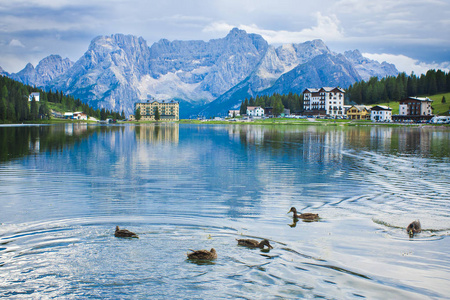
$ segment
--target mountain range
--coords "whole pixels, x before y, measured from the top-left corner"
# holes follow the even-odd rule
[[[8,74],[0,66],[0,74],[24,83],[46,89],[58,90],[75,97],[95,108],[104,108],[119,112],[124,111],[126,115],[134,114],[134,103],[150,99],[163,100],[176,100],[180,102],[180,117],[185,118],[200,114],[205,116],[224,115],[230,109],[239,107],[243,99],[260,95],[270,95],[274,93],[300,93],[306,88],[317,88],[325,86],[339,86],[345,88],[357,81],[366,80],[373,76],[381,77],[398,75],[398,71],[394,65],[385,62],[381,63],[364,57],[358,50],[347,51],[342,54],[333,52],[320,39],[297,44],[286,44],[276,47],[267,43],[262,36],[234,28],[223,38],[207,41],[169,41],[163,38],[149,47],[143,38],[130,35],[116,34],[109,36],[100,36],[93,39],[84,55],[75,62],[65,59],[58,55],[51,55],[41,60],[35,68],[31,63],[17,73]]]

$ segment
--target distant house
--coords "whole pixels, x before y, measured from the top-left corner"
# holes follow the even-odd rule
[[[73,112],[65,112],[63,116],[64,116],[65,119],[73,119]]]
[[[264,116],[264,109],[262,107],[258,106],[248,106],[247,109],[246,114],[249,116],[257,117],[261,117]]]
[[[392,110],[391,108],[386,106],[377,105],[371,108],[371,110],[370,119],[374,122],[391,122],[392,120]]]
[[[74,112],[73,115],[73,119],[82,120],[87,120],[88,118],[87,114],[86,114],[82,112]]]
[[[345,91],[338,87],[333,88],[331,87],[323,87],[319,89],[308,88],[303,91],[303,96],[304,100],[303,103],[304,115],[328,115],[333,117],[344,116],[344,97]]]
[[[266,107],[265,106],[264,111],[265,116],[269,117],[273,116],[273,107]]]
[[[28,98],[29,99],[27,100],[31,102],[33,99],[37,102],[41,101],[40,100],[40,93],[38,92],[34,92],[30,94]]]
[[[348,119],[353,120],[366,120],[370,119],[371,109],[371,107],[370,106],[358,105],[353,105],[347,110],[346,114]]]
[[[228,112],[228,116],[231,118],[235,117],[240,116],[240,110],[229,110]]]
[[[88,118],[87,114],[86,114],[82,112],[65,112],[64,114],[64,118],[67,119],[83,120],[87,120]]]
[[[427,98],[412,97],[408,97],[408,98],[401,100],[399,104],[399,114],[392,116],[393,120],[398,122],[407,121],[411,121],[415,122],[419,121],[430,120],[433,116],[432,112],[432,108],[431,106],[432,100],[426,97]]]

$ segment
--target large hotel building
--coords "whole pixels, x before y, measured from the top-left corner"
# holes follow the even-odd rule
[[[172,100],[165,100],[161,101],[153,100],[148,100],[145,102],[139,102],[135,104],[135,110],[140,109],[141,120],[146,121],[155,121],[155,115],[157,109],[160,116],[160,121],[179,121],[179,102]]]

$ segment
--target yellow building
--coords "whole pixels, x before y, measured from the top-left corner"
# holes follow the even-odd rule
[[[370,106],[358,105],[354,105],[348,109],[347,112],[347,118],[353,120],[370,120],[371,108]]]
[[[163,101],[151,100],[147,100],[146,102],[136,103],[135,106],[135,110],[140,109],[141,121],[155,121],[155,114],[158,109],[161,121],[179,121],[179,102],[172,100]]]

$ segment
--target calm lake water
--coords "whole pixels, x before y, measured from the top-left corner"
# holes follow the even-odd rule
[[[450,128],[292,126],[201,125],[163,124],[105,126],[80,124],[65,124],[48,126],[0,126],[0,298],[25,299],[61,298],[76,299],[94,298],[109,299],[276,299],[320,298],[333,299],[440,299],[450,297]],[[218,251],[217,261],[201,264],[185,260],[189,249],[209,249],[213,247]],[[237,246],[236,238],[269,238],[274,249],[264,251]],[[294,222],[288,212],[292,205],[301,211],[318,213],[321,218],[318,222]],[[137,232],[139,239],[114,238],[115,225]],[[422,224],[423,232],[411,238],[406,234],[406,226],[417,218]]]

